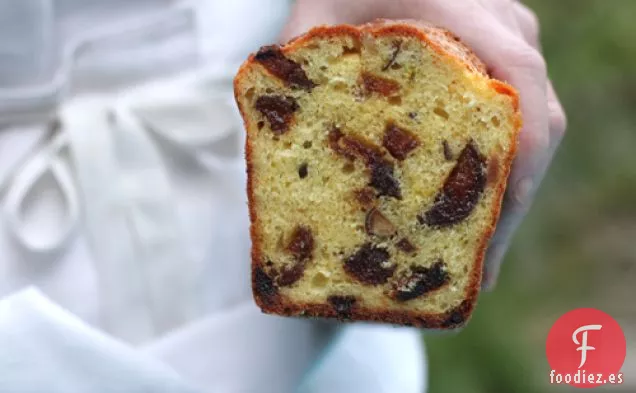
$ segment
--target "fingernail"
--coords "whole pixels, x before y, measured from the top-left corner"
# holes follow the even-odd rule
[[[529,177],[525,177],[517,182],[515,189],[514,196],[516,202],[522,206],[528,204],[531,197],[531,194],[533,190],[533,180]]]

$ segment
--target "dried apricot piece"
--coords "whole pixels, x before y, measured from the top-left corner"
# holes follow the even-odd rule
[[[436,196],[432,208],[417,218],[419,222],[436,228],[449,227],[462,221],[470,215],[477,204],[486,184],[485,159],[479,152],[474,142],[470,141],[462,151],[454,167],[445,181],[442,189]]]
[[[403,161],[411,151],[419,146],[419,142],[415,136],[408,131],[392,123],[389,123],[386,128],[383,140],[383,145],[392,156],[398,160]]]
[[[256,99],[255,108],[269,121],[271,130],[278,135],[283,134],[289,129],[289,124],[293,118],[294,112],[298,110],[299,106],[294,98],[289,96],[271,95],[265,95]]]
[[[304,70],[299,64],[284,56],[279,46],[275,45],[261,47],[254,59],[263,65],[267,70],[290,86],[310,90],[317,85],[308,78]]]
[[[400,89],[400,85],[395,81],[366,72],[362,72],[361,76],[362,86],[366,94],[376,93],[388,97],[396,95]]]

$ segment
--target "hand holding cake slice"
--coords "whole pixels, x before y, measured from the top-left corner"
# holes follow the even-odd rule
[[[449,31],[419,23],[381,21],[361,26],[320,26],[282,46],[263,47],[245,62],[235,78],[235,94],[247,131],[246,151],[252,246],[252,281],[255,300],[264,312],[292,316],[296,315],[370,321],[439,329],[462,327],[472,312],[478,295],[485,249],[496,224],[521,125],[517,93],[511,86],[490,78],[480,60]]]

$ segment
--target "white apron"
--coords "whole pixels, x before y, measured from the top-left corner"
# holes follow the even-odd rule
[[[137,392],[256,392],[261,393],[312,392],[419,393],[425,390],[425,356],[416,330],[364,324],[349,325],[262,315],[252,301],[249,279],[249,242],[242,126],[233,102],[231,79],[240,61],[260,45],[273,42],[288,12],[286,1],[260,0],[192,2],[159,1],[0,0],[0,331],[0,393]]]

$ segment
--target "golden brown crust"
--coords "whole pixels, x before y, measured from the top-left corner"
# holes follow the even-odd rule
[[[248,180],[247,188],[250,218],[251,222],[250,233],[252,244],[252,286],[254,299],[263,312],[280,315],[332,318],[347,320],[371,321],[433,329],[449,329],[461,327],[466,323],[475,306],[480,288],[484,256],[489,240],[494,232],[499,216],[506,185],[505,181],[500,183],[492,204],[493,217],[490,225],[483,235],[475,256],[475,260],[462,302],[450,311],[439,314],[424,314],[411,311],[391,311],[365,308],[360,306],[354,307],[345,314],[339,312],[329,304],[301,304],[289,302],[275,290],[263,294],[263,288],[269,288],[262,283],[263,265],[262,254],[260,249],[261,237],[256,224],[258,218],[256,210],[253,191],[257,180],[253,174],[252,151],[247,139],[245,149]],[[330,26],[319,26],[300,36],[294,38],[280,48],[283,53],[293,52],[309,40],[318,37],[323,38],[341,35],[347,35],[360,38],[365,34],[376,36],[394,34],[409,35],[424,41],[434,50],[466,67],[469,71],[484,77],[489,78],[484,64],[460,39],[447,30],[417,21],[400,21],[378,20],[371,23],[359,26],[348,25]],[[517,137],[522,125],[517,91],[511,86],[498,80],[491,78],[491,86],[497,92],[511,97],[517,115],[515,119],[516,131],[511,137],[511,148],[505,157],[500,157],[503,169],[501,176],[507,180],[516,153]],[[234,81],[235,97],[245,124],[246,131],[250,129],[248,118],[238,99],[238,83],[254,61],[253,53],[239,70]]]
[[[486,76],[487,72],[484,64],[469,47],[464,44],[459,37],[447,30],[419,20],[393,20],[380,19],[365,25],[362,31],[364,33],[369,33],[375,36],[385,35],[393,33],[399,33],[405,35],[411,35],[429,44],[434,50],[443,55],[451,56],[458,60],[471,71]]]

